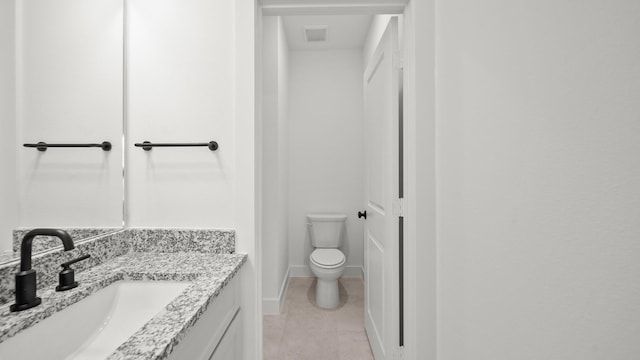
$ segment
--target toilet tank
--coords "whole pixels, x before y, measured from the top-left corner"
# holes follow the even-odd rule
[[[307,214],[307,222],[312,246],[316,248],[337,248],[341,246],[347,216],[344,214]]]

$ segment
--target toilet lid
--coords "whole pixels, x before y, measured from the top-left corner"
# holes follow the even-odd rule
[[[340,250],[336,249],[317,249],[312,252],[310,258],[316,263],[320,265],[329,266],[333,266],[341,264],[345,261],[345,256]]]

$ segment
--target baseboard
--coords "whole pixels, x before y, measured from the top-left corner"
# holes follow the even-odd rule
[[[343,275],[343,277],[364,279],[364,274],[363,267],[361,266],[347,266]]]
[[[278,298],[263,298],[263,314],[270,315],[276,315],[281,313],[281,310],[284,303],[286,291],[288,287],[291,269],[289,268],[282,282],[282,285],[279,293]]]
[[[290,269],[287,269],[287,272],[284,279],[279,293],[278,306],[278,313],[282,313],[282,308],[285,300],[286,292],[288,288],[290,275]]]
[[[267,298],[263,299],[263,314],[266,315],[276,315],[280,314],[280,299],[274,298]]]
[[[308,265],[293,265],[289,267],[289,277],[315,277]],[[352,277],[364,279],[363,267],[355,265],[357,266],[346,266],[343,275],[343,277],[353,278]]]

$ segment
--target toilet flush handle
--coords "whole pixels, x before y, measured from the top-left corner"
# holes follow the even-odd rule
[[[364,217],[365,221],[367,218],[367,214],[366,210],[362,212],[358,211],[358,218],[360,218]]]

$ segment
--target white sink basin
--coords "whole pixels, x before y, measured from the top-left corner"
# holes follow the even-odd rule
[[[0,359],[38,360],[43,359],[81,359],[85,360],[104,359],[158,313],[189,286],[189,282],[153,281],[119,281],[56,313],[37,324],[0,343]]]

